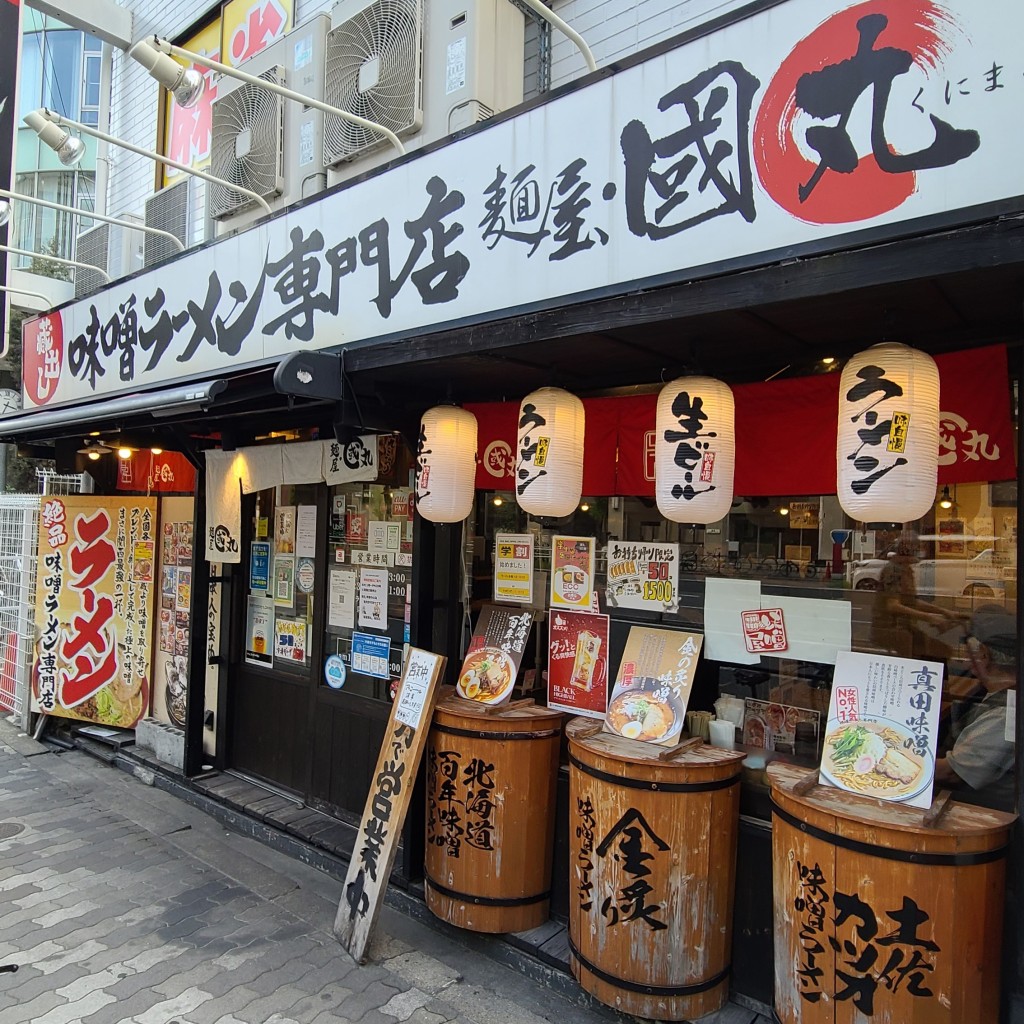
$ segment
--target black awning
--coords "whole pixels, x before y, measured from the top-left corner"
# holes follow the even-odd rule
[[[117,419],[149,415],[158,419],[205,411],[227,387],[227,380],[217,379],[149,392],[126,395],[101,401],[51,409],[40,409],[0,420],[0,440],[16,440],[61,432],[63,428],[76,427]]]

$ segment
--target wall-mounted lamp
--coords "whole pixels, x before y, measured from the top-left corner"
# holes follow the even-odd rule
[[[144,40],[140,40],[129,49],[129,55],[144,67],[159,84],[170,91],[179,105],[187,109],[197,104],[204,90],[205,82],[204,76],[193,68],[189,68],[180,64],[167,54],[159,51]]]
[[[271,213],[271,207],[265,198],[253,191],[201,170],[196,169],[165,156],[132,144],[92,127],[70,119],[44,107],[25,115],[23,121],[36,132],[40,139],[56,151],[63,164],[70,166],[77,162],[84,153],[84,146],[80,140],[74,139],[80,148],[67,149],[67,140],[71,137],[59,126],[66,126],[144,157],[236,192],[258,203],[267,213]],[[65,150],[68,156],[61,155]]]
[[[590,511],[590,506],[588,502],[584,502],[580,504],[580,509],[583,513]]]
[[[943,488],[941,498],[939,502],[939,507],[945,510],[952,508],[953,504],[950,494],[949,486],[945,485]]]
[[[779,509],[779,514],[783,516],[788,516],[790,511],[789,508],[785,506]]]
[[[503,498],[499,495],[495,495],[492,499],[492,504],[497,507],[502,506],[504,502]]]
[[[69,167],[78,164],[84,155],[86,147],[82,140],[71,135],[69,131],[63,130],[57,122],[45,116],[48,112],[42,109],[31,112],[24,117],[25,123],[35,131],[40,140],[54,151],[62,164]]]
[[[337,107],[222,63],[153,35],[139,41],[129,49],[129,56],[138,61],[161,84],[170,89],[169,81],[183,68],[170,55],[176,56],[248,84],[271,91],[291,100],[354,123],[384,136],[400,154],[405,154],[405,148],[395,133],[384,126]]]

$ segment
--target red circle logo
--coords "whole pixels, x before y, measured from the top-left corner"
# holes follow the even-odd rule
[[[762,186],[780,207],[801,220],[816,224],[847,223],[870,219],[899,207],[916,189],[916,176],[913,168],[894,173],[879,166],[876,146],[884,134],[884,109],[880,111],[880,93],[886,97],[893,78],[915,66],[925,71],[934,70],[951,47],[947,38],[955,26],[949,13],[929,0],[871,0],[835,14],[799,42],[774,75],[758,111],[753,134],[754,160]],[[858,154],[844,129],[849,110],[840,110],[846,100],[850,106],[866,93],[873,105],[872,152]],[[808,110],[817,127],[805,130],[806,150],[818,149],[821,160],[805,155],[796,141],[797,119],[804,108],[797,95],[817,91],[821,109]],[[899,160],[891,145],[883,142],[883,163],[888,155]],[[977,149],[976,133],[962,133],[943,124],[953,135],[972,136]],[[959,139],[961,149],[970,145],[969,140]]]

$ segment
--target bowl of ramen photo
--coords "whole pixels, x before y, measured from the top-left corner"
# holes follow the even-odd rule
[[[671,694],[666,700],[658,696],[653,688],[641,687],[623,691],[613,698],[608,708],[606,722],[611,730],[626,738],[652,742],[661,742],[679,729],[677,707]]]
[[[486,704],[496,704],[510,694],[516,680],[516,668],[513,659],[501,649],[492,647],[484,647],[468,654],[465,658],[457,685],[457,692],[464,698]]]
[[[847,722],[832,729],[826,737],[821,771],[828,780],[839,787],[858,794],[896,802],[913,798],[923,791],[932,779],[930,752],[921,754],[911,744],[914,736],[905,726],[885,720]]]

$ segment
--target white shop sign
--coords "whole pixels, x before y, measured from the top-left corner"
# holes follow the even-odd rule
[[[28,322],[24,334],[24,403],[27,411],[265,364],[300,349],[406,334],[526,306],[545,307],[590,293],[690,278],[762,257],[836,249],[842,236],[874,228],[877,235],[898,235],[902,223],[965,208],[1020,196],[1024,138],[1016,129],[1024,92],[1016,41],[1024,36],[1024,4],[947,0],[941,8],[895,0],[848,6],[829,0],[790,0],[647,60],[228,238]]]

